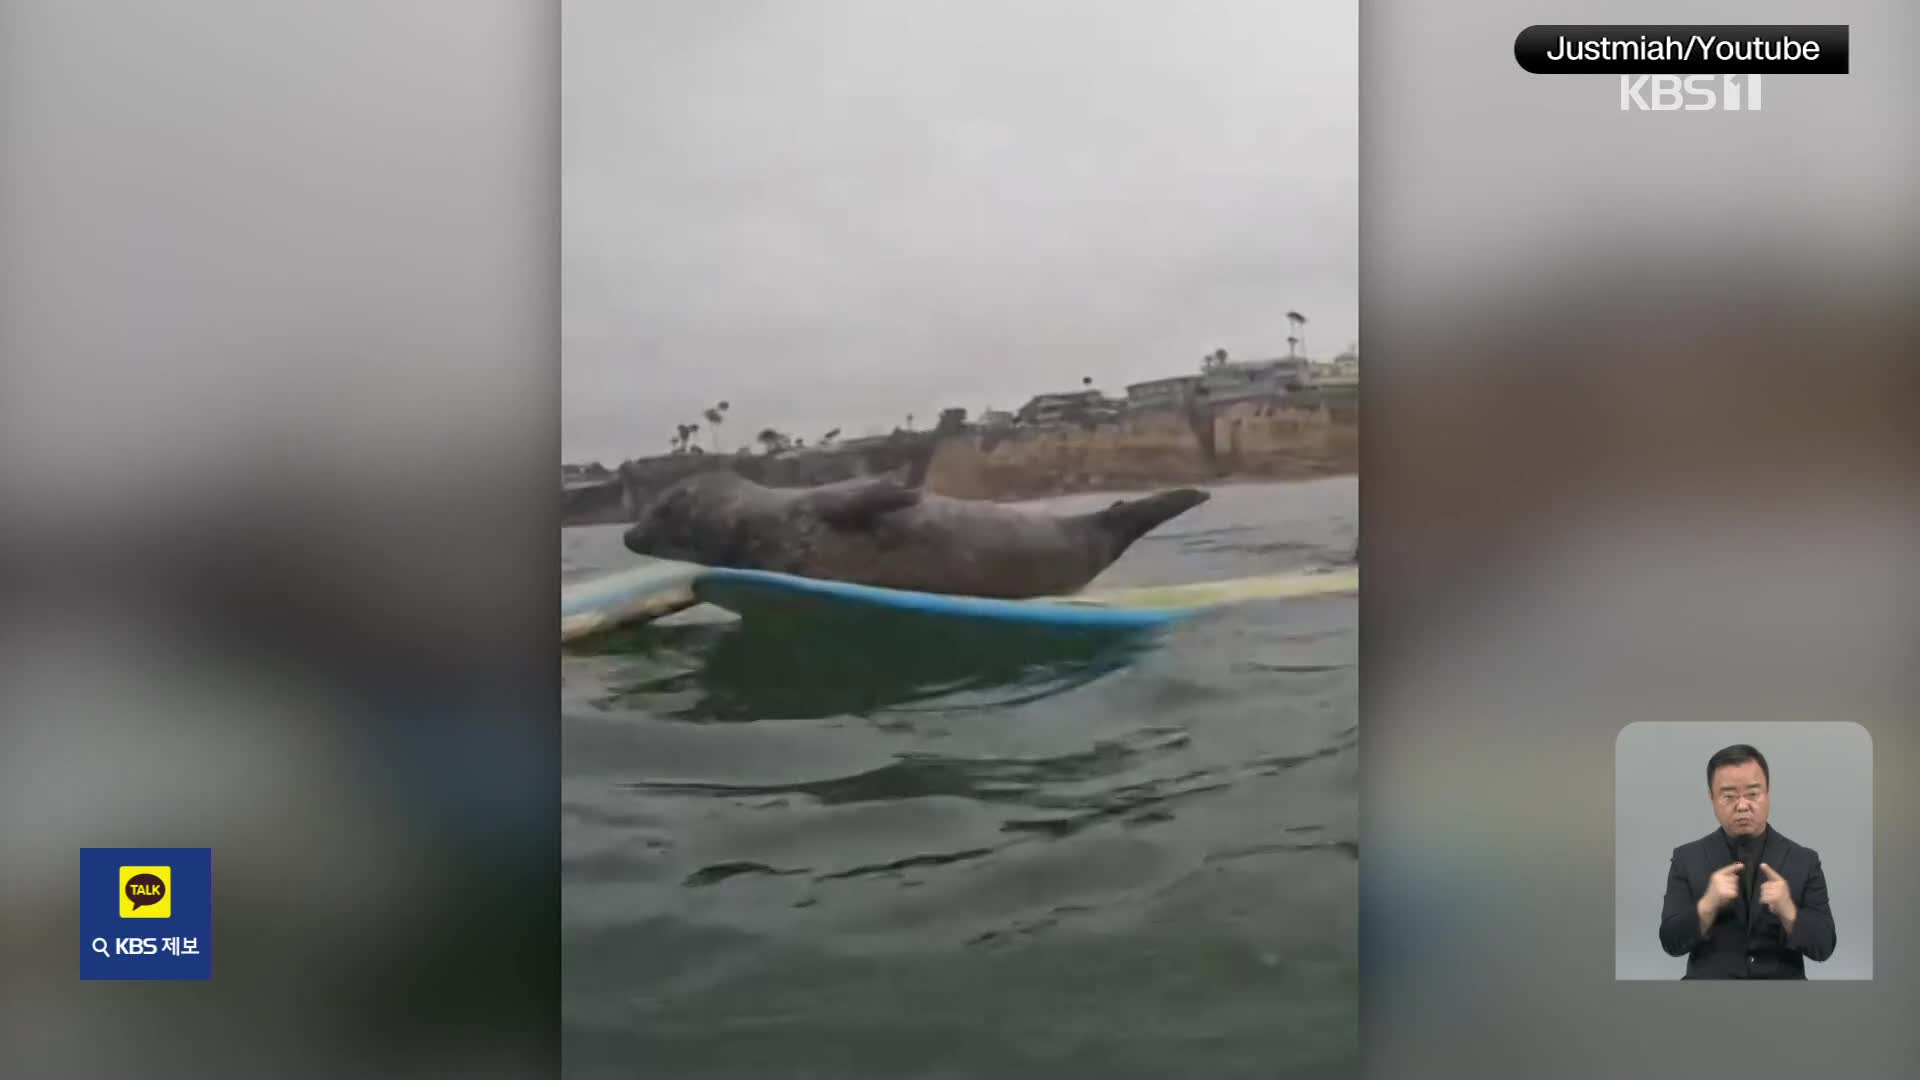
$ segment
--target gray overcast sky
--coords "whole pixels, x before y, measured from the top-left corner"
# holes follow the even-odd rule
[[[699,3],[565,0],[563,73],[564,293],[563,449],[567,460],[614,460],[664,452],[675,425],[721,398],[732,404],[721,442],[730,449],[768,425],[811,440],[835,426],[850,436],[930,423],[942,406],[1014,408],[1035,392],[1077,388],[1083,375],[1112,395],[1130,381],[1193,370],[1217,346],[1242,359],[1286,353],[1287,309],[1305,312],[1309,353],[1326,357],[1357,336],[1357,5],[1267,0],[1053,0],[1035,5],[967,0],[703,0]]]

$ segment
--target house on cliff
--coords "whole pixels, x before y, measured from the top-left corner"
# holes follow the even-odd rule
[[[1310,385],[1313,379],[1311,362],[1303,358],[1288,357],[1268,360],[1229,362],[1214,366],[1199,376],[1199,386],[1195,392],[1211,404],[1220,405],[1246,401],[1283,399],[1288,393]]]
[[[604,482],[612,477],[613,473],[598,461],[584,464],[562,463],[561,468],[562,485],[572,484]]]
[[[1015,413],[1017,422],[1027,425],[1040,426],[1081,421],[1106,411],[1106,402],[1101,392],[1095,389],[1037,395]]]
[[[1134,410],[1167,409],[1184,408],[1193,398],[1201,383],[1202,375],[1180,375],[1161,378],[1128,385],[1125,390],[1128,409]]]
[[[1324,388],[1357,387],[1359,380],[1359,362],[1356,350],[1348,349],[1324,363],[1314,363],[1313,380],[1316,385]]]

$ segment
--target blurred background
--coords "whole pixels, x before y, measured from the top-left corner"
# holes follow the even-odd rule
[[[545,3],[107,4],[92,0],[7,0],[0,12],[0,654],[0,1073],[87,1076],[136,1067],[145,1075],[550,1075],[557,1052],[557,758],[552,465],[557,456],[557,15]],[[1895,916],[1876,926],[1875,980],[1762,996],[1612,981],[1612,748],[1631,720],[1854,720],[1873,734],[1877,788],[1893,793],[1915,760],[1916,267],[1914,9],[1893,0],[1823,5],[1818,19],[1852,24],[1853,75],[1770,79],[1762,114],[1620,114],[1611,76],[1530,77],[1512,61],[1511,41],[1539,6],[1378,0],[1361,8],[1362,315],[1369,350],[1363,483],[1361,937],[1365,1076],[1681,1074],[1724,1063],[1734,1033],[1818,1032],[1804,1041],[1767,1036],[1742,1075],[1894,1076],[1912,1071],[1915,935]],[[76,849],[85,844],[210,844],[219,898],[212,983],[80,984],[74,976]],[[1915,895],[1913,816],[1888,798],[1876,806],[1874,880],[1882,912]],[[1814,17],[1803,5],[1751,3],[1688,9],[1689,19],[1782,22]],[[1633,2],[1604,10],[1620,22],[1675,18],[1667,7]]]
[[[558,457],[557,17],[546,3],[266,4],[210,0],[154,5],[7,1],[0,10],[0,547],[7,579],[0,614],[0,1075],[551,1075],[558,1052],[554,462]],[[211,846],[215,885],[214,979],[205,983],[84,983],[76,980],[78,847],[115,845]]]
[[[1893,792],[1915,762],[1916,544],[1915,310],[1920,210],[1912,196],[1920,101],[1901,48],[1920,29],[1912,6],[1892,3],[1658,5],[1632,2],[1577,12],[1515,2],[1444,6],[1385,0],[1362,7],[1362,326],[1369,357],[1361,492],[1367,586],[1362,595],[1362,1030],[1366,1076],[1403,1077],[1687,1075],[1731,1067],[1748,1076],[1888,1076],[1911,1071],[1920,1040],[1910,1022],[1917,941],[1893,913],[1916,892],[1914,817]],[[1876,775],[1874,980],[1762,995],[1613,980],[1614,744],[1628,722],[1684,721],[1855,721],[1872,733]],[[1513,37],[1534,21],[1655,23],[1679,21],[1851,23],[1852,75],[1767,77],[1762,113],[1621,113],[1615,75],[1529,76],[1512,59]],[[1764,1032],[1765,1053],[1726,1057],[1737,1032]]]

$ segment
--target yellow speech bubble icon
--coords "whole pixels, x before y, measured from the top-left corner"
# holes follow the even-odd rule
[[[166,866],[122,866],[119,870],[120,898],[120,915],[124,918],[170,918],[172,897],[171,868]]]

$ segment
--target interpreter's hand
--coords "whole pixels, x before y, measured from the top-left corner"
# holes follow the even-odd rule
[[[1718,869],[1709,879],[1706,891],[1701,900],[1702,909],[1716,912],[1736,899],[1739,893],[1739,877],[1744,867],[1743,863],[1735,862]]]
[[[1797,907],[1790,894],[1788,883],[1779,873],[1763,862],[1760,867],[1764,878],[1759,891],[1760,904],[1772,911],[1790,930],[1797,915]]]

